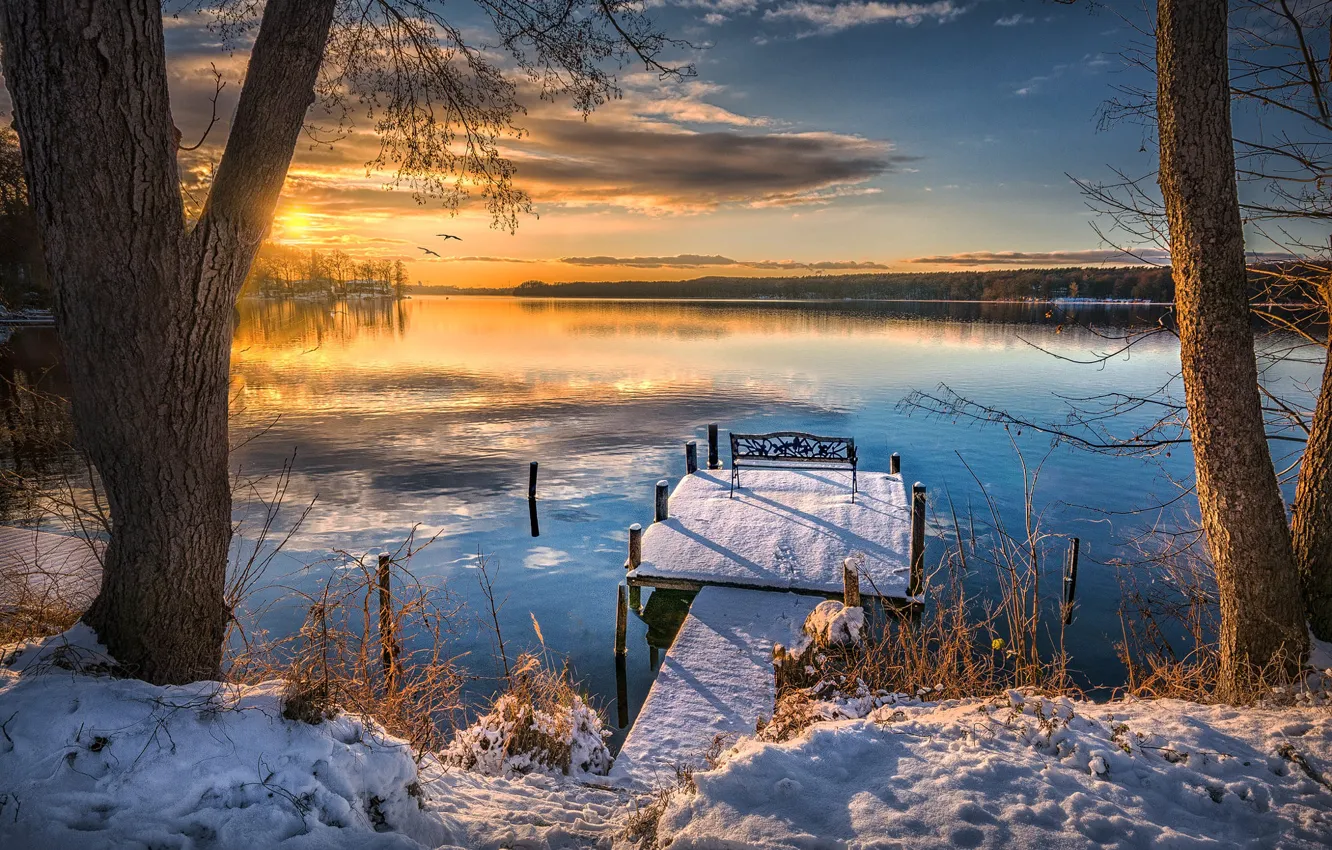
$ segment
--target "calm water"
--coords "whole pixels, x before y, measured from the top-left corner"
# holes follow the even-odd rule
[[[530,615],[536,616],[548,647],[567,655],[579,678],[610,709],[616,692],[612,648],[615,585],[622,579],[627,525],[651,520],[653,483],[684,473],[683,441],[696,438],[705,452],[707,422],[719,422],[724,431],[794,430],[855,436],[865,468],[886,469],[890,452],[902,453],[904,473],[964,508],[981,494],[965,463],[1016,521],[1023,496],[1015,440],[1032,466],[1051,450],[1048,438],[906,414],[899,403],[910,391],[946,385],[987,404],[1048,422],[1065,416],[1064,395],[1152,391],[1178,371],[1178,347],[1168,335],[1156,336],[1103,366],[1068,363],[1115,345],[1079,323],[1101,328],[1154,325],[1160,308],[1083,307],[1076,317],[1018,305],[730,302],[726,303],[421,297],[397,303],[244,302],[233,351],[235,427],[255,437],[237,451],[237,461],[250,473],[274,472],[296,452],[289,506],[318,496],[314,511],[270,571],[270,579],[300,585],[314,580],[295,571],[335,549],[362,552],[395,547],[415,525],[442,535],[411,564],[417,575],[448,584],[478,616],[483,611],[474,568],[478,551],[499,567],[498,591],[509,599],[500,616],[510,652],[538,644]],[[1155,518],[1121,514],[1178,492],[1168,478],[1189,479],[1188,449],[1151,460],[1101,457],[1060,447],[1046,457],[1038,493],[1047,530],[1083,538],[1078,616],[1068,635],[1076,666],[1089,684],[1115,684],[1120,674],[1112,646],[1120,634],[1114,560],[1134,558],[1121,544]],[[628,694],[635,710],[652,682],[644,622],[631,617]],[[489,635],[471,626],[458,634],[457,649],[480,678],[496,672]],[[531,537],[526,496],[528,463],[540,461],[539,537]],[[292,604],[269,617],[272,628],[293,628],[302,613]],[[933,540],[926,561],[936,561],[944,543]],[[490,690],[490,680],[478,679],[474,696]]]
[[[1022,482],[1017,456],[1006,432],[907,415],[898,404],[910,390],[946,384],[987,403],[1048,420],[1064,413],[1055,393],[1149,390],[1164,383],[1178,367],[1178,348],[1164,336],[1101,368],[1063,362],[1028,343],[1074,358],[1111,347],[1104,339],[1036,309],[1010,305],[899,305],[641,302],[422,297],[394,304],[245,303],[234,350],[235,395],[244,426],[269,428],[239,452],[249,470],[271,470],[296,451],[293,502],[318,494],[317,508],[287,552],[292,566],[336,548],[360,552],[395,544],[416,524],[444,535],[412,564],[418,574],[443,579],[480,614],[474,563],[478,551],[500,566],[504,634],[517,647],[537,643],[529,612],[537,617],[548,646],[567,654],[580,677],[607,702],[614,698],[613,633],[614,587],[622,577],[627,525],[651,519],[653,483],[683,474],[683,441],[705,441],[708,421],[741,431],[798,430],[855,436],[867,468],[885,469],[891,452],[901,452],[905,474],[964,505],[978,493],[963,459],[1007,507],[1021,504]],[[1084,607],[1071,632],[1077,663],[1093,682],[1114,681],[1118,675],[1112,645],[1119,635],[1112,568],[1095,564],[1117,558],[1116,542],[1140,529],[1140,521],[1055,504],[1046,517],[1051,530],[1083,537],[1085,558],[1078,592]],[[1064,449],[1045,461],[1040,498],[1122,512],[1174,491],[1153,462],[1096,457]],[[631,623],[629,700],[636,709],[652,680],[643,621]],[[1145,308],[1099,308],[1079,319],[1119,325],[1153,323],[1159,313]],[[475,629],[459,639],[478,673],[493,673],[489,637]],[[526,485],[529,461],[540,461],[539,538],[530,535]],[[1049,450],[1047,438],[1014,435],[1032,464]],[[1175,476],[1188,476],[1187,451],[1163,462]]]

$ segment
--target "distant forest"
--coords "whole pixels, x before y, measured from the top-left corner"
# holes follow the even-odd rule
[[[1141,300],[1164,302],[1173,300],[1173,286],[1169,267],[1072,268],[945,272],[855,274],[831,276],[773,277],[733,277],[711,276],[681,281],[635,281],[547,283],[533,279],[513,289],[513,295],[524,297],[620,297],[624,298],[807,299],[949,300],[962,301],[1044,301],[1062,298]]]
[[[405,265],[402,260],[358,260],[339,250],[325,252],[314,249],[301,249],[269,243],[263,243],[242,289],[242,295],[276,298],[293,297],[342,298],[359,296],[402,297],[405,293],[408,283]]]

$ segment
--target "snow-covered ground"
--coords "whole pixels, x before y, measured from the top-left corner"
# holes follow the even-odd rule
[[[208,682],[178,687],[156,687],[139,681],[78,673],[107,661],[90,631],[79,625],[69,633],[3,659],[0,680],[0,848],[208,848],[250,850],[269,848],[462,848],[607,846],[630,799],[626,793],[590,787],[568,777],[540,775],[498,779],[445,768],[433,757],[419,767],[407,745],[368,721],[346,714],[313,726],[281,717],[280,681],[245,688]]]
[[[866,719],[818,724],[802,737],[785,743],[742,742],[717,770],[694,775],[697,793],[675,793],[661,820],[659,836],[673,848],[886,848],[890,847],[1155,848],[1328,848],[1332,843],[1332,715],[1325,709],[1234,709],[1168,701],[1095,704],[1012,695],[1005,699],[879,707]]]
[[[1327,708],[1237,709],[1168,701],[1095,704],[1012,695],[995,699],[932,704],[908,701],[878,707],[865,719],[824,722],[785,744],[742,740],[714,771],[699,771],[669,798],[658,829],[659,846],[677,848],[1056,847],[1332,847],[1332,713]],[[64,636],[0,657],[0,848],[374,848],[625,848],[624,824],[650,798],[604,785],[605,778],[539,774],[498,778],[449,768],[429,756],[418,766],[406,746],[366,720],[345,715],[313,726],[281,718],[278,682],[244,688],[210,683],[168,688],[96,674],[103,657],[87,629],[79,626]]]

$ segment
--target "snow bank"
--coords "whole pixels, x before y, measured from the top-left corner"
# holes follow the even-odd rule
[[[659,837],[672,848],[970,847],[1328,847],[1332,842],[1332,714],[1323,709],[1237,709],[1168,701],[1095,704],[1012,695],[1008,699],[881,707],[865,719],[820,724],[787,743],[741,742],[715,771],[694,773],[695,794],[676,793],[661,819]]]
[[[803,628],[806,635],[813,639],[815,645],[825,647],[837,644],[858,644],[864,624],[864,609],[858,606],[848,607],[836,600],[825,600],[817,605],[806,620]]]
[[[87,627],[78,626],[64,636],[24,646],[0,670],[0,846],[30,848],[154,847],[285,848],[416,848],[452,844],[450,823],[427,808],[409,747],[366,720],[345,715],[314,726],[281,718],[280,681],[245,688],[208,682],[170,688],[75,671],[102,669],[109,662]]]

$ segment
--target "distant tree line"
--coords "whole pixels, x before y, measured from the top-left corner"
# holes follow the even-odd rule
[[[406,268],[403,260],[358,260],[339,250],[324,252],[314,249],[300,249],[266,242],[260,249],[242,288],[242,294],[269,297],[319,297],[340,298],[362,296],[403,297],[408,283]]]
[[[532,297],[725,298],[849,299],[993,301],[1045,301],[1058,298],[1129,299],[1169,302],[1174,297],[1170,268],[1140,267],[1032,269],[984,271],[856,274],[828,276],[768,277],[764,278],[711,276],[682,281],[636,281],[549,283],[533,280],[514,288],[514,295]]]
[[[49,305],[50,287],[43,261],[37,223],[29,204],[29,198],[17,136],[11,128],[0,128],[0,303],[9,308]]]

